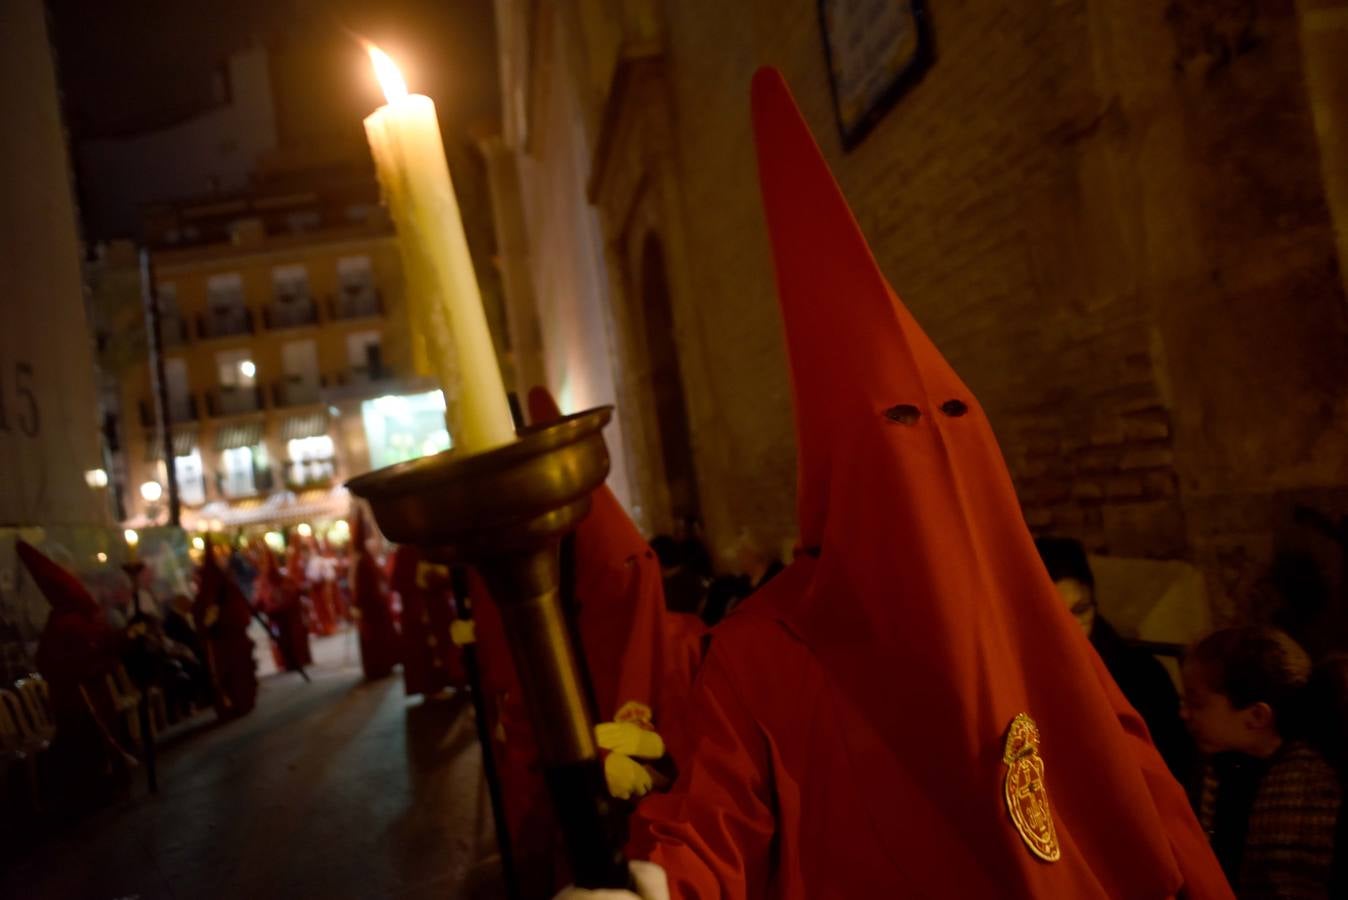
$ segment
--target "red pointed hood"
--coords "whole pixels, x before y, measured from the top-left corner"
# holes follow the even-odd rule
[[[349,516],[350,526],[350,539],[353,550],[358,553],[367,552],[366,543],[371,536],[369,527],[366,522],[363,510],[360,506],[354,506]]]
[[[602,571],[646,555],[650,552],[649,546],[610,489],[605,485],[593,492],[591,511],[583,521],[577,537],[577,570],[581,572]],[[561,413],[554,399],[544,387],[533,387],[528,396],[529,420],[534,424],[546,423],[561,418]]]
[[[69,613],[73,612],[97,615],[101,609],[89,591],[78,578],[23,539],[16,539],[16,552],[55,613]]]
[[[218,596],[226,577],[215,556],[214,541],[211,535],[203,535],[204,544],[202,560],[198,568],[197,592],[194,606],[200,606],[218,602]]]
[[[1188,861],[1214,885],[1223,883],[1183,797],[1140,727],[1054,591],[1034,548],[998,444],[979,404],[889,286],[779,73],[761,69],[753,80],[752,105],[761,186],[790,358],[799,456],[798,512],[802,544],[813,551],[760,592],[762,599],[813,651],[867,727],[849,739],[874,818],[921,808],[937,814],[923,826],[932,845],[964,846],[977,861],[964,884],[948,882],[950,896],[974,890],[989,876],[1007,896],[1171,896]],[[1008,728],[1021,712],[1037,722],[1050,806],[1063,858],[1047,865],[1032,854],[1012,821],[1003,794]]]

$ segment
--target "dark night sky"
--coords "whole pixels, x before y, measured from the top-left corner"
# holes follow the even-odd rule
[[[90,0],[48,0],[65,113],[77,161],[84,141],[130,135],[175,125],[218,104],[224,63],[233,52],[261,46],[268,52],[279,140],[287,149],[335,142],[363,147],[362,118],[383,102],[359,38],[371,39],[395,56],[413,91],[430,95],[436,102],[452,161],[468,157],[466,131],[477,122],[498,119],[498,84],[492,0]],[[76,164],[87,237],[104,238],[127,232],[125,216],[110,217],[102,195],[109,192]],[[168,199],[156,195],[157,185],[147,183],[139,202]],[[124,181],[117,194],[140,189]]]
[[[412,89],[432,94],[445,117],[461,123],[496,113],[497,76],[490,0],[150,0],[49,0],[67,115],[74,139],[127,133],[169,125],[212,103],[214,73],[231,52],[259,43],[271,49],[300,47],[348,58],[369,96],[349,98],[362,108],[378,100],[364,70],[357,34],[386,46],[404,65]],[[317,103],[352,72],[329,70],[327,80],[311,85]]]

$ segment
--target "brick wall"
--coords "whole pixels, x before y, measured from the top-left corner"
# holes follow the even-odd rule
[[[750,525],[778,538],[792,531],[792,434],[784,355],[757,192],[746,89],[757,63],[783,68],[891,282],[989,411],[1034,530],[1077,535],[1098,551],[1119,555],[1193,559],[1204,566],[1219,607],[1244,603],[1245,585],[1282,538],[1271,509],[1290,490],[1313,502],[1348,482],[1348,344],[1342,281],[1302,63],[1295,4],[1116,0],[1007,4],[985,0],[932,5],[938,62],[859,147],[844,155],[837,135],[814,2],[666,3],[667,41],[690,289],[674,299],[689,357],[714,361],[714,371],[686,376],[712,538]],[[1235,575],[1222,559],[1244,559]]]

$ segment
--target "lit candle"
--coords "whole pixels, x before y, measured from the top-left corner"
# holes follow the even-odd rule
[[[124,531],[124,537],[128,548],[129,560],[134,562],[138,560],[138,553],[139,535],[137,531],[133,529],[128,529]]]
[[[434,104],[427,96],[408,94],[405,83],[390,57],[371,45],[369,51],[388,102],[365,119],[365,128],[386,201],[399,236],[414,333],[420,332],[445,397],[447,423],[454,440],[465,453],[479,452],[510,442],[514,437],[513,425],[445,156]]]

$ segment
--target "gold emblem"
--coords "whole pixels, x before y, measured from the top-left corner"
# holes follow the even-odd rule
[[[1026,713],[1020,713],[1012,721],[1007,732],[1003,759],[1008,768],[1004,788],[1006,804],[1012,820],[1026,845],[1035,856],[1047,862],[1059,860],[1061,853],[1052,816],[1044,776],[1045,763],[1039,752],[1040,736],[1037,725]]]

